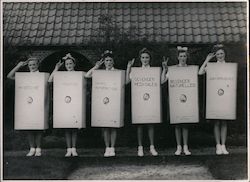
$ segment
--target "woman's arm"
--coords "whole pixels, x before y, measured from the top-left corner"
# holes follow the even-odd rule
[[[203,75],[206,71],[207,64],[214,56],[215,58],[215,53],[209,53],[204,62],[200,68],[198,73],[199,75]]]
[[[53,82],[53,79],[54,75],[59,69],[63,64],[63,62],[61,62],[61,60],[56,64],[55,68],[51,74],[48,80],[48,82]]]
[[[85,78],[91,78],[92,76],[93,71],[97,69],[99,69],[99,68],[103,63],[104,62],[101,58],[101,60],[96,62],[95,66],[88,71],[85,75]]]
[[[126,84],[130,83],[131,79],[130,78],[131,68],[134,63],[135,59],[133,58],[132,60],[128,62],[127,66],[126,75]]]
[[[162,65],[163,70],[161,74],[161,84],[163,84],[167,81],[168,77],[167,79],[166,74],[168,71],[168,64],[167,66],[169,58],[168,57],[166,61],[165,57],[164,55]]]
[[[7,78],[14,80],[15,80],[15,73],[22,67],[28,64],[28,62],[26,61],[24,62],[20,62],[8,73]]]

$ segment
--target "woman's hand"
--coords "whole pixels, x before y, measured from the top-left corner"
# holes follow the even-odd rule
[[[59,62],[58,61],[55,67],[56,70],[60,70],[59,69],[63,64],[63,63],[60,59]]]
[[[202,75],[207,72],[206,71],[207,64],[211,59],[215,57],[215,53],[209,53],[206,58],[204,62],[200,68],[198,74],[200,75]]]
[[[206,58],[207,63],[208,62],[213,58],[215,57],[215,53],[209,53]]]
[[[167,70],[168,68],[168,63],[169,59],[168,56],[166,60],[165,56],[163,56],[163,60],[162,65],[163,69]]]
[[[19,62],[9,73],[8,72],[7,78],[14,80],[15,80],[15,72],[16,72],[22,67],[27,65],[28,64],[28,60],[24,61]]]
[[[100,67],[104,62],[104,60],[102,58],[101,60],[96,62],[95,67],[95,69],[101,68]]]
[[[27,65],[28,63],[28,61],[22,61],[18,63],[17,66],[19,68]]]
[[[131,68],[133,66],[135,59],[134,57],[132,60],[128,62],[127,67],[127,68]]]
[[[126,84],[127,84],[131,82],[130,74],[131,70],[132,65],[133,66],[135,59],[134,57],[132,60],[128,61],[126,73]]]

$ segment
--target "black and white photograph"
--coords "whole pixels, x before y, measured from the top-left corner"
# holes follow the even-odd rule
[[[1,81],[1,180],[165,180],[175,181],[192,180],[208,181],[223,180],[232,180],[249,181],[248,135],[249,93],[248,87],[249,79],[249,39],[249,5],[247,0],[187,1],[170,1],[166,0],[150,1],[103,0],[97,1],[37,0],[0,0],[1,54],[0,75]]]

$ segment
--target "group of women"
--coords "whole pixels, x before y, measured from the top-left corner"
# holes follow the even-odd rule
[[[216,155],[229,154],[225,146],[227,133],[227,121],[223,120],[214,120],[214,133],[216,144]],[[181,155],[182,151],[186,155],[192,155],[188,148],[188,124],[175,124],[175,133],[177,148],[175,155]],[[150,144],[150,153],[153,157],[159,155],[154,146],[154,124],[137,124],[138,153],[138,156],[142,157],[144,155],[142,142],[143,136],[143,127],[146,126],[147,128]],[[108,157],[115,156],[115,147],[117,132],[117,128],[113,128],[105,127],[107,128],[102,128],[105,146],[105,150],[104,157]],[[30,149],[26,156],[41,156],[41,149],[42,131],[37,130],[33,131],[27,130]],[[225,50],[222,44],[214,46],[212,51],[208,55],[199,70],[199,75],[205,74],[207,65],[208,62],[215,58],[217,63],[221,64],[225,63]],[[85,78],[91,78],[93,71],[100,68],[104,62],[106,72],[107,71],[115,71],[114,65],[113,52],[108,50],[102,54],[101,60],[96,62],[95,66],[85,74]],[[65,157],[78,156],[76,148],[77,136],[77,129],[65,129],[65,134],[67,149]],[[27,65],[31,74],[35,72],[39,72],[39,59],[33,57],[24,62],[19,62],[10,72],[7,77],[14,80],[15,78],[15,73],[22,67]],[[69,53],[56,64],[54,69],[47,82],[53,82],[54,74],[58,71],[60,67],[64,65],[67,71],[75,71],[76,61]],[[175,67],[187,67],[188,53],[187,47],[183,47],[177,46],[177,57],[178,63]],[[144,69],[150,68],[150,65],[152,57],[150,52],[146,47],[139,51],[139,57],[141,64],[141,68]],[[164,59],[162,63],[161,84],[165,83],[168,79],[168,58]],[[126,84],[129,84],[131,80],[131,67],[133,66],[135,59],[133,59],[127,63],[126,78]],[[182,146],[181,141],[183,141],[183,148]]]

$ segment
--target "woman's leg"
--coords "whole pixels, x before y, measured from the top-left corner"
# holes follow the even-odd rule
[[[70,151],[72,151],[71,146],[71,132],[68,130],[65,131],[65,136],[67,148],[67,154],[66,152],[65,157],[70,157],[72,152]]]
[[[30,150],[28,154],[25,156],[33,156],[35,153],[35,136],[34,132],[30,131],[27,132],[29,145],[30,146]]]
[[[148,125],[148,134],[151,147],[152,146],[154,146],[154,126],[152,125]]]
[[[71,133],[71,138],[72,142],[71,140],[72,144],[71,142],[72,146],[72,155],[74,156],[78,156],[76,149],[77,135],[77,130],[73,130]]]
[[[30,148],[35,148],[35,136],[34,132],[30,131],[27,132],[28,138],[28,140]]]
[[[220,141],[220,122],[219,121],[215,121],[214,126],[214,134],[216,145],[216,153],[217,155],[221,155],[222,153]]]
[[[40,131],[38,131],[35,133],[35,137],[36,149],[35,156],[41,156],[41,146],[42,134],[44,134]]]
[[[177,151],[176,149],[175,155],[180,155],[182,150],[181,143],[181,127],[178,125],[176,125],[175,128],[175,134],[177,146]]]
[[[39,132],[36,132],[35,136],[35,140],[36,146],[37,148],[41,148],[42,132],[41,131],[37,131]]]
[[[71,146],[71,132],[68,130],[65,131],[65,136],[67,148],[71,148],[72,144]]]
[[[103,128],[103,133],[105,145],[106,148],[105,149],[104,157],[109,157],[110,155],[110,133],[108,128]]]
[[[188,135],[189,131],[187,126],[183,126],[182,129],[183,142],[184,148],[183,146],[183,150],[185,154],[186,155],[191,155],[191,153],[188,149]]]
[[[148,125],[148,134],[150,142],[150,152],[153,156],[157,156],[158,154],[156,150],[155,151],[154,142],[154,127],[151,123],[151,125]]]
[[[137,126],[137,136],[138,142],[138,146],[142,146],[143,132],[143,127],[141,126]]]
[[[137,125],[137,132],[138,146],[138,156],[142,157],[143,156],[144,156],[142,143],[143,135],[143,127],[139,125],[138,127]]]
[[[183,139],[183,143],[184,145],[188,145],[188,127],[184,126],[182,128],[182,133],[183,137],[182,135]]]
[[[105,146],[106,148],[110,147],[110,133],[108,128],[103,128],[103,133]]]
[[[115,146],[117,135],[117,129],[113,128],[110,129],[111,133],[111,147],[114,148]]]
[[[72,148],[76,148],[77,136],[77,131],[75,130],[74,129],[71,133],[71,138],[72,136],[71,140],[72,138]]]
[[[222,153],[225,154],[229,154],[229,153],[226,149],[225,142],[226,144],[227,132],[227,121],[221,121],[221,141],[222,147],[221,145]]]
[[[214,135],[216,143],[217,144],[215,145],[220,144],[220,122],[219,121],[215,121],[214,126]]]
[[[227,136],[227,121],[221,121],[221,134],[220,132],[221,136],[221,144],[224,145],[225,145]]]
[[[111,143],[110,156],[115,156],[115,146],[117,134],[117,129],[113,128],[110,129],[111,135],[110,133],[111,137]]]

